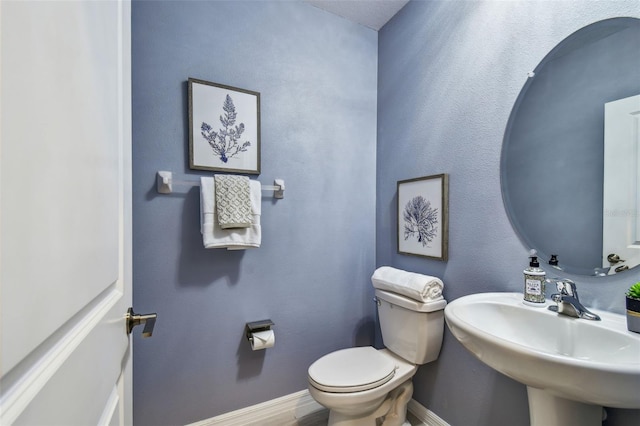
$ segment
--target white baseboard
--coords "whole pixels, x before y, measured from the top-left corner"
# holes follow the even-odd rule
[[[407,410],[418,420],[425,426],[450,426],[447,422],[442,419],[433,412],[422,405],[413,399],[408,402]]]
[[[247,426],[251,425],[270,426],[297,426],[301,420],[321,415],[326,409],[315,401],[306,389],[298,392],[211,418],[193,423],[187,426]],[[450,426],[434,413],[412,399],[408,405],[408,411],[424,426]]]
[[[223,426],[274,425],[296,425],[301,418],[321,412],[326,409],[319,404],[312,398],[307,390],[303,390],[298,392],[231,412],[218,416],[191,424],[190,426]]]

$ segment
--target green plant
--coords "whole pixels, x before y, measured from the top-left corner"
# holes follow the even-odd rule
[[[630,298],[640,299],[640,282],[637,282],[630,287],[627,293],[627,296],[632,297]]]

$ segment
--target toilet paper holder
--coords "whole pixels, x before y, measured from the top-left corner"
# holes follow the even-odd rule
[[[262,320],[246,323],[245,330],[246,335],[247,339],[251,342],[252,338],[252,334],[257,332],[270,330],[274,324],[271,319]]]

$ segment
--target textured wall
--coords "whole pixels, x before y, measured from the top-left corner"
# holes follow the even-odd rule
[[[502,140],[511,109],[528,75],[553,47],[574,31],[597,20],[618,16],[640,16],[637,1],[596,2],[572,1],[555,2],[541,1],[412,1],[379,33],[377,194],[376,263],[441,276],[445,283],[445,296],[449,301],[470,293],[494,291],[522,291],[522,270],[527,264],[527,250],[513,230],[504,210],[500,187],[500,160]],[[525,387],[492,370],[470,355],[447,330],[439,361],[420,368],[414,380],[416,399],[453,425],[528,425],[528,407]],[[396,254],[396,181],[443,172],[450,173],[449,262]],[[640,270],[613,278],[602,279],[575,277],[586,305],[621,312],[624,305],[624,292],[629,284],[640,279]],[[612,409],[609,425],[637,425],[638,411]]]
[[[133,53],[134,303],[137,312],[157,311],[159,316],[152,339],[134,338],[134,420],[137,425],[187,424],[307,388],[306,371],[310,363],[329,351],[372,341],[374,315],[370,279],[375,259],[375,196],[377,33],[300,2],[132,2]],[[261,92],[262,117],[262,182],[270,185],[277,176],[286,180],[285,198],[276,202],[266,192],[262,202],[263,245],[260,249],[236,252],[203,249],[199,228],[199,194],[197,188],[179,188],[170,196],[155,194],[155,171],[172,170],[178,179],[186,174],[192,179],[207,173],[188,170],[187,77],[193,77]],[[243,334],[245,322],[268,318],[275,322],[276,346],[265,351],[252,352]]]

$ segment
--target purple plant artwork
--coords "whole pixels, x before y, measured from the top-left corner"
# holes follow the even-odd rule
[[[211,147],[215,156],[219,157],[222,162],[227,163],[229,159],[237,155],[242,152],[246,152],[251,145],[250,141],[241,141],[242,135],[245,129],[244,123],[236,124],[237,113],[232,98],[227,93],[223,106],[224,114],[219,117],[222,127],[216,131],[207,123],[203,121],[201,127],[201,134]]]
[[[404,237],[405,241],[411,238],[417,238],[417,240],[424,247],[436,237],[438,231],[437,227],[438,221],[438,208],[431,208],[431,203],[422,196],[416,196],[406,204],[403,212],[404,224]]]

